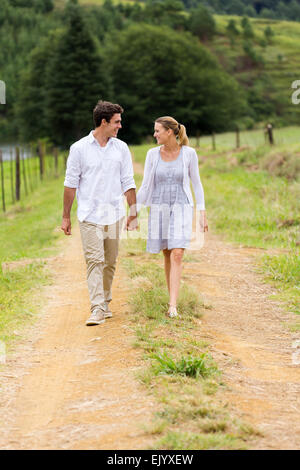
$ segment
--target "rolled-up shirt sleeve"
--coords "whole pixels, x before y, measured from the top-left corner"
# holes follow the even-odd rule
[[[199,210],[205,210],[205,203],[204,192],[199,173],[198,158],[196,151],[192,153],[189,172],[190,174],[190,178],[192,182],[194,192],[196,201],[196,209]]]
[[[136,189],[136,184],[135,186],[133,167],[131,154],[128,147],[127,148],[127,144],[123,151],[123,156],[121,168],[121,183],[123,194],[127,192],[130,189]]]
[[[65,176],[64,185],[65,187],[74,188],[78,189],[81,173],[80,150],[75,147],[71,146],[70,149],[69,155],[67,161],[66,175]]]

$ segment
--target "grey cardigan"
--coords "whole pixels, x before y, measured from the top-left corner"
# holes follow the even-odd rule
[[[187,196],[189,202],[192,207],[194,205],[193,198],[190,187],[190,180],[191,180],[195,194],[196,204],[196,210],[205,210],[204,193],[199,173],[198,158],[196,151],[192,148],[188,146],[182,146],[183,154],[183,170],[184,174],[183,179],[183,188]],[[154,180],[156,168],[160,157],[160,147],[156,147],[149,150],[147,153],[144,170],[144,175],[142,184],[137,194],[137,200],[138,212],[142,205],[150,206],[152,201],[152,195],[154,187]]]

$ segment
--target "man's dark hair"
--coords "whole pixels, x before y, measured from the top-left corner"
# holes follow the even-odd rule
[[[122,107],[118,104],[114,104],[110,102],[100,100],[96,105],[93,111],[93,115],[95,127],[97,127],[101,125],[102,119],[105,119],[109,123],[111,119],[114,114],[120,114],[124,111]]]

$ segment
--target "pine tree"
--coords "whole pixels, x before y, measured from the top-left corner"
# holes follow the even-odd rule
[[[49,137],[55,144],[66,146],[85,135],[93,127],[92,116],[92,110],[99,98],[110,99],[110,84],[104,69],[102,58],[92,37],[83,19],[81,8],[74,0],[68,3],[66,9],[67,29],[62,35],[48,67],[46,85],[46,108],[45,112]]]
[[[227,33],[230,39],[232,47],[234,45],[236,37],[239,36],[240,32],[236,25],[236,23],[234,19],[231,19],[228,23],[227,28],[226,26]]]
[[[254,38],[254,32],[250,23],[248,17],[243,17],[241,21],[241,24],[243,28],[243,33],[244,39],[248,40]]]
[[[54,52],[59,39],[59,32],[53,31],[30,53],[29,65],[22,73],[20,83],[20,94],[15,107],[16,115],[16,119],[18,124],[20,137],[26,141],[32,141],[40,138],[44,138],[48,136],[48,126],[45,114],[45,107],[47,71],[47,67],[49,60]]]
[[[265,37],[268,42],[269,43],[270,43],[274,35],[274,33],[273,29],[269,26],[267,26],[264,31],[264,35]]]
[[[194,34],[204,41],[207,40],[212,39],[216,31],[216,25],[215,20],[213,16],[207,8],[200,4],[197,9],[191,11],[190,17],[188,23],[188,29]]]

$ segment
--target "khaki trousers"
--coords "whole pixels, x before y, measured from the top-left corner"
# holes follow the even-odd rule
[[[79,223],[83,249],[85,259],[87,268],[87,281],[91,306],[91,312],[98,309],[106,311],[106,302],[111,302],[111,293],[112,283],[115,271],[119,244],[120,234],[123,226],[124,218],[111,225],[99,225],[84,221]]]

